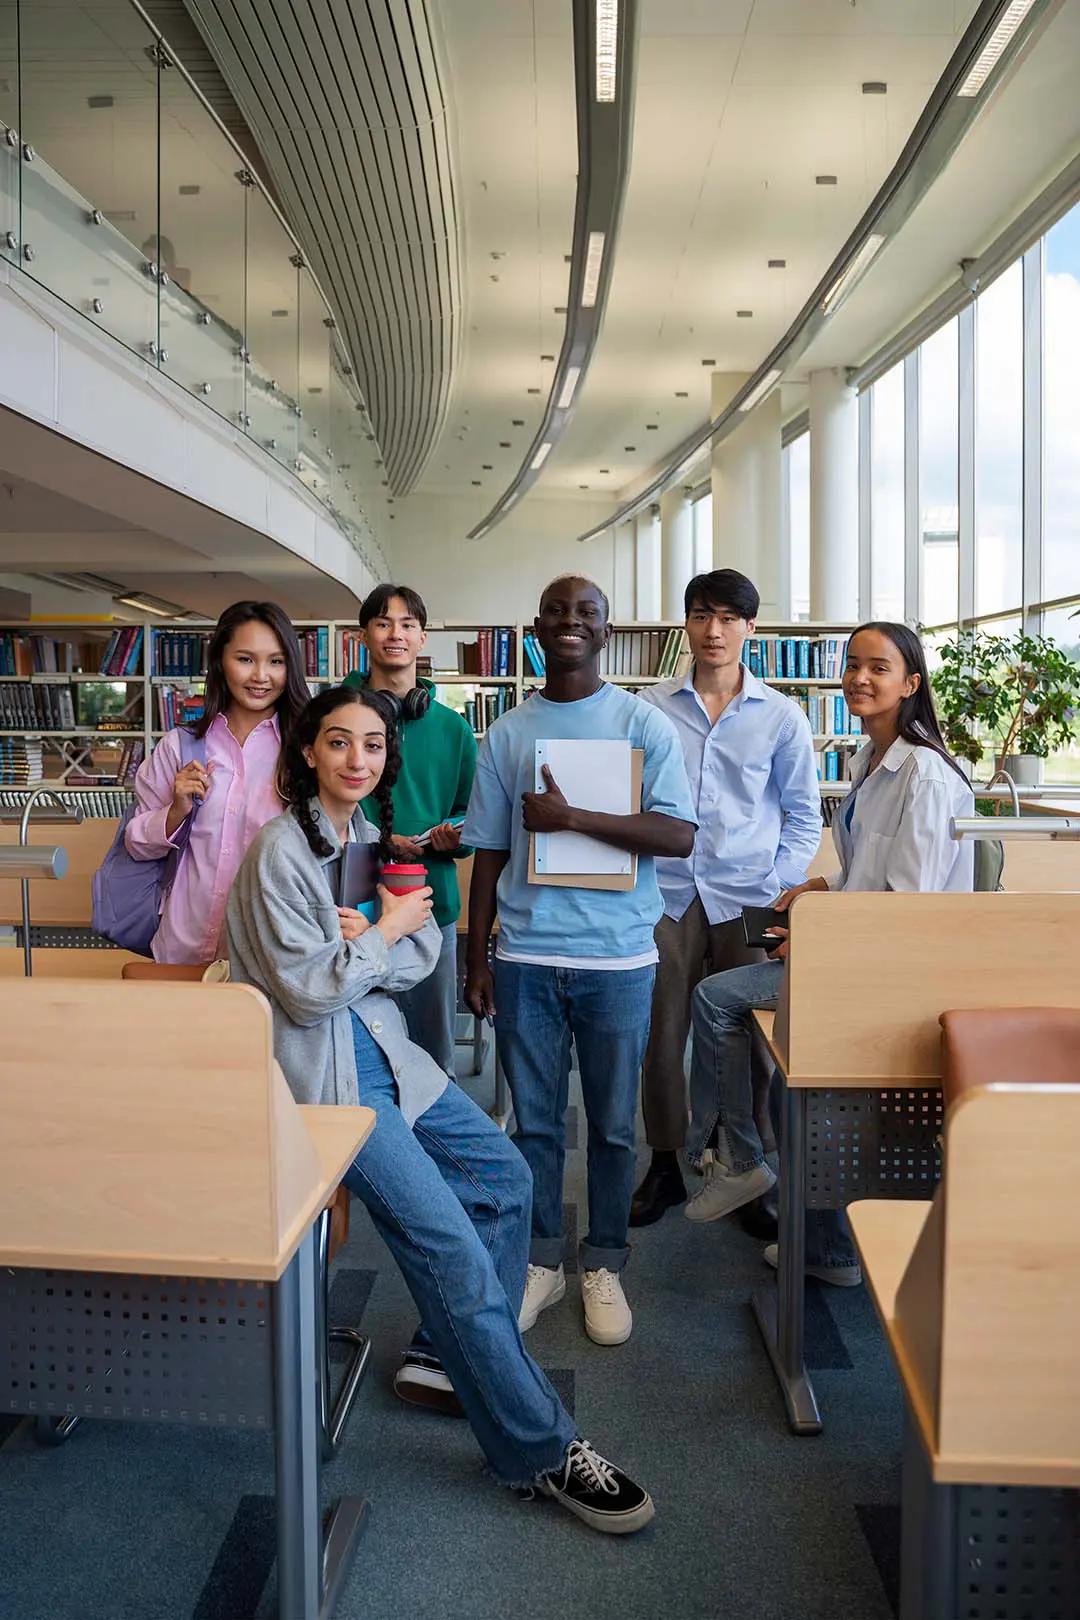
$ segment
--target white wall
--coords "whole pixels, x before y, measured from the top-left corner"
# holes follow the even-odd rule
[[[610,597],[613,589],[613,539],[610,532],[587,544],[578,543],[576,535],[592,526],[605,509],[595,503],[529,498],[481,541],[462,538],[477,521],[475,500],[416,495],[397,502],[390,561],[397,580],[420,591],[432,619],[503,623],[530,622],[544,586],[556,576],[574,571],[595,580]]]

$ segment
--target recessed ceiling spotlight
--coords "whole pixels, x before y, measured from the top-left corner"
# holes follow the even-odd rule
[[[817,175],[815,178],[815,184],[819,186],[836,186],[839,178],[835,175]]]
[[[783,258],[770,258],[767,262],[768,269],[782,269],[787,267],[787,261]]]
[[[499,441],[499,448],[511,448],[511,441]]]
[[[587,484],[582,484],[578,486],[580,490],[588,490],[590,486]]]
[[[494,261],[498,261],[502,259],[506,256],[504,251],[498,250],[492,250],[488,256]]]
[[[864,81],[861,87],[863,95],[885,95],[887,92],[887,83],[884,81]]]
[[[654,423],[647,423],[646,426],[646,431],[656,431],[658,428],[658,424]]]
[[[481,480],[471,480],[473,487],[481,487]]]
[[[93,95],[88,97],[88,107],[95,110],[112,108],[114,105],[114,96],[107,94]]]
[[[524,420],[522,419],[512,419],[512,426],[517,427],[521,427],[525,425]]]
[[[554,354],[541,354],[540,357],[541,362],[554,362]]]
[[[610,473],[610,469],[606,468],[599,468],[599,474],[606,475]]]
[[[736,317],[740,319],[749,319],[753,317],[753,310],[740,309],[736,311]]]
[[[572,263],[572,254],[564,254],[564,263]]]
[[[201,194],[201,186],[197,184],[181,184],[178,188],[178,194],[182,196],[196,196]]]
[[[532,387],[527,389],[527,393],[531,395],[539,395],[541,392],[540,388]]]
[[[482,464],[482,470],[488,471],[493,470],[492,464]]]
[[[555,306],[553,311],[557,314],[564,315],[567,313],[567,306]]]
[[[684,399],[689,397],[688,391],[676,391],[675,396],[677,398],[682,398]]]
[[[491,282],[495,283],[499,283],[500,277],[496,274],[490,274],[489,278]]]
[[[270,312],[272,318],[286,318],[289,314],[289,309],[275,309]]]
[[[710,367],[714,367],[717,363],[714,358],[703,358],[701,362],[702,366]]]
[[[627,453],[633,453],[637,450],[635,446],[625,446],[624,449]]]

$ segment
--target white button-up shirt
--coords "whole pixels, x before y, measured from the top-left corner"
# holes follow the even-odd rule
[[[865,744],[851,764],[851,791],[836,811],[832,831],[842,870],[826,879],[830,889],[907,892],[971,892],[974,878],[974,846],[970,841],[956,842],[949,835],[950,818],[974,815],[974,796],[964,778],[934,749],[897,738],[873,773],[868,773],[873,744]]]
[[[808,864],[817,852],[823,824],[810,725],[799,706],[743,669],[741,689],[713,724],[689,673],[643,690],[639,696],[660,709],[676,724],[699,826],[692,855],[684,859],[657,859],[656,871],[667,915],[677,922],[699,895],[710,925],[737,919],[745,906],[767,906],[784,890],[804,881]]]

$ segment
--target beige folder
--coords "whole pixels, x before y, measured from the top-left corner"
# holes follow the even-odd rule
[[[638,865],[637,855],[631,855],[630,872],[623,874],[595,874],[583,873],[561,874],[537,873],[535,862],[535,835],[529,834],[529,863],[528,882],[542,885],[608,891],[632,891],[636,885]],[[640,811],[642,789],[644,753],[643,749],[631,749],[631,799]]]

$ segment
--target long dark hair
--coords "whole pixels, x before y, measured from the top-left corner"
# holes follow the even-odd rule
[[[919,684],[912,694],[901,700],[898,718],[898,733],[904,740],[916,746],[929,747],[942,756],[968,786],[968,779],[947,748],[936,713],[923,646],[916,633],[903,624],[884,621],[868,621],[858,626],[850,635],[848,645],[862,632],[877,632],[889,640],[900,654],[908,677],[919,676]]]
[[[280,644],[286,663],[286,685],[275,706],[283,747],[297,718],[309,701],[297,632],[281,607],[271,602],[242,601],[233,604],[221,614],[209,643],[203,715],[191,728],[197,737],[204,736],[217,715],[228,710],[230,694],[223,667],[223,655],[237,630],[249,622],[258,621],[270,629]]]
[[[283,749],[278,779],[279,794],[302,828],[314,854],[325,859],[333,853],[333,847],[323,835],[309,803],[318,793],[317,774],[304,757],[304,748],[312,748],[326,717],[345,705],[354,704],[368,708],[383,720],[386,730],[386,760],[382,775],[371,795],[379,808],[380,822],[379,853],[384,860],[393,860],[391,841],[393,829],[392,789],[400,770],[401,758],[393,703],[384,692],[342,685],[325,689],[307,703],[291,728]]]

